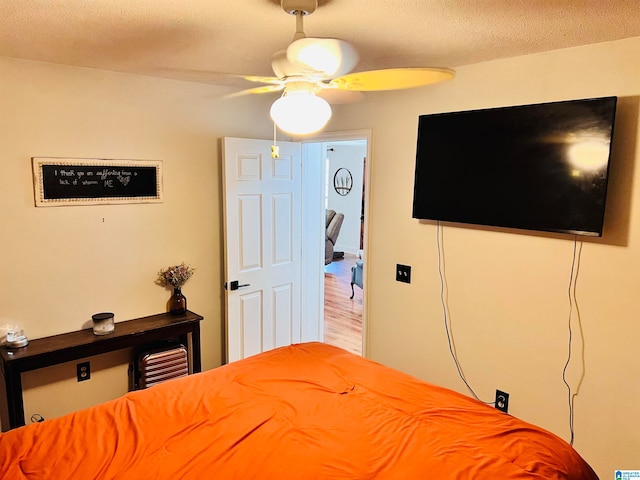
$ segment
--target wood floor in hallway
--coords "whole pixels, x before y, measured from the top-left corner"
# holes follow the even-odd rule
[[[324,277],[325,281],[324,326],[324,341],[329,344],[343,348],[353,353],[362,355],[362,316],[363,292],[358,286],[354,286],[355,293],[354,298],[350,300],[351,292],[351,268],[355,263],[357,256],[345,253],[345,258],[335,260],[330,264],[325,266],[325,272]]]

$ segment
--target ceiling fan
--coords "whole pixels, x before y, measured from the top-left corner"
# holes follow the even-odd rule
[[[317,0],[281,0],[281,6],[285,12],[296,17],[296,31],[289,46],[273,55],[271,65],[276,77],[246,76],[246,80],[268,84],[239,92],[234,95],[259,94],[282,91],[282,96],[273,103],[270,113],[272,118],[281,130],[294,134],[307,134],[321,129],[328,121],[331,115],[331,109],[324,97],[329,97],[332,91],[362,92],[405,89],[418,87],[450,79],[455,75],[451,69],[422,67],[392,68],[350,73],[358,63],[359,57],[355,48],[348,42],[340,39],[306,37],[303,28],[303,17],[312,13],[317,9]]]

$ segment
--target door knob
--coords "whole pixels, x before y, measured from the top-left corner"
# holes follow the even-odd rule
[[[231,281],[228,285],[225,281],[224,287],[229,290],[232,291],[240,289],[238,288],[247,287],[251,285],[249,284],[240,284],[237,280],[235,281]]]

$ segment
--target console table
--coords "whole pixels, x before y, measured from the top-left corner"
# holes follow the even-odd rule
[[[178,339],[188,350],[190,358],[190,371],[194,373],[201,372],[200,321],[204,318],[188,310],[185,314],[176,315],[168,313],[159,314],[116,323],[114,332],[108,335],[95,336],[91,328],[32,340],[25,347],[13,349],[0,348],[0,363],[5,377],[1,385],[5,398],[4,402],[0,396],[0,415],[3,431],[25,425],[21,375],[24,372],[59,364],[131,347],[137,347],[160,341]]]

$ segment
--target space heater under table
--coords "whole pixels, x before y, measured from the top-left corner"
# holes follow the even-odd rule
[[[137,352],[135,362],[135,368],[134,389],[144,389],[169,380],[189,375],[188,352],[184,345],[174,343],[166,345],[160,346]]]

